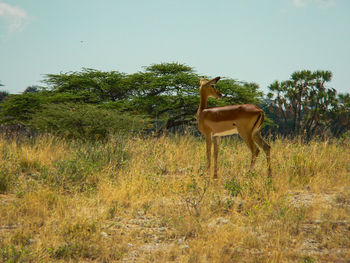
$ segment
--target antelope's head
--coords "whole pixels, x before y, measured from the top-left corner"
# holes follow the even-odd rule
[[[203,76],[200,81],[200,93],[201,95],[205,95],[205,97],[211,97],[218,98],[222,97],[222,93],[215,88],[215,84],[220,80],[220,76],[208,81]]]

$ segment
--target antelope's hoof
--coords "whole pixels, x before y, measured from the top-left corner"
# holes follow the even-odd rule
[[[271,177],[272,179],[272,172],[269,168],[268,173],[268,177]]]

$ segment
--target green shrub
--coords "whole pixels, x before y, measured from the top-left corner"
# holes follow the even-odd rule
[[[1,123],[22,123],[30,119],[32,114],[38,111],[42,108],[42,103],[45,97],[37,93],[26,93],[19,95],[9,95],[1,104]]]
[[[75,259],[79,257],[81,253],[82,252],[80,247],[76,244],[65,244],[56,248],[49,248],[48,251],[50,255],[52,258],[61,259]]]
[[[45,132],[47,132],[70,139],[80,139],[85,141],[98,140],[106,140],[109,134],[116,133],[126,133],[140,131],[145,128],[144,122],[139,117],[127,115],[116,110],[104,109],[97,105],[89,104],[79,104],[67,103],[63,104],[46,104],[43,109],[33,114],[29,124],[32,128]]]
[[[224,186],[227,191],[232,195],[230,196],[237,196],[242,193],[243,187],[239,181],[238,181],[234,178],[232,178],[232,179],[226,182]]]
[[[5,245],[7,246],[0,247],[0,261],[3,262],[9,263],[22,262],[31,262],[30,257],[30,252],[27,248],[23,247],[16,247],[12,245]]]

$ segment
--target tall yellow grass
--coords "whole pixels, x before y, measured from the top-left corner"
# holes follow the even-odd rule
[[[108,143],[93,143],[69,142],[55,137],[45,136],[32,141],[0,139],[0,262],[51,262],[55,261],[82,262],[313,262],[341,262],[350,257],[350,149],[348,143],[333,141],[313,141],[307,144],[281,139],[271,140],[273,177],[267,178],[265,157],[261,154],[257,160],[255,172],[249,173],[250,152],[241,140],[234,137],[222,139],[219,155],[219,179],[214,181],[205,169],[205,144],[202,139],[186,135],[155,138],[111,138]]]

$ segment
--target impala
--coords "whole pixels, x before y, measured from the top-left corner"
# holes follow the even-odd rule
[[[218,155],[219,137],[238,133],[248,146],[252,154],[251,162],[249,171],[253,170],[256,158],[259,153],[259,149],[257,145],[263,149],[266,155],[268,171],[268,175],[271,176],[270,155],[270,146],[265,142],[260,133],[264,120],[264,111],[252,104],[234,105],[219,107],[207,108],[207,101],[208,97],[220,98],[222,96],[221,92],[216,89],[215,84],[221,79],[218,77],[208,81],[202,77],[200,81],[200,104],[196,115],[199,129],[206,139],[207,165],[208,171],[210,171],[211,165],[211,150],[212,142],[214,145],[214,178],[217,178],[217,163]]]

